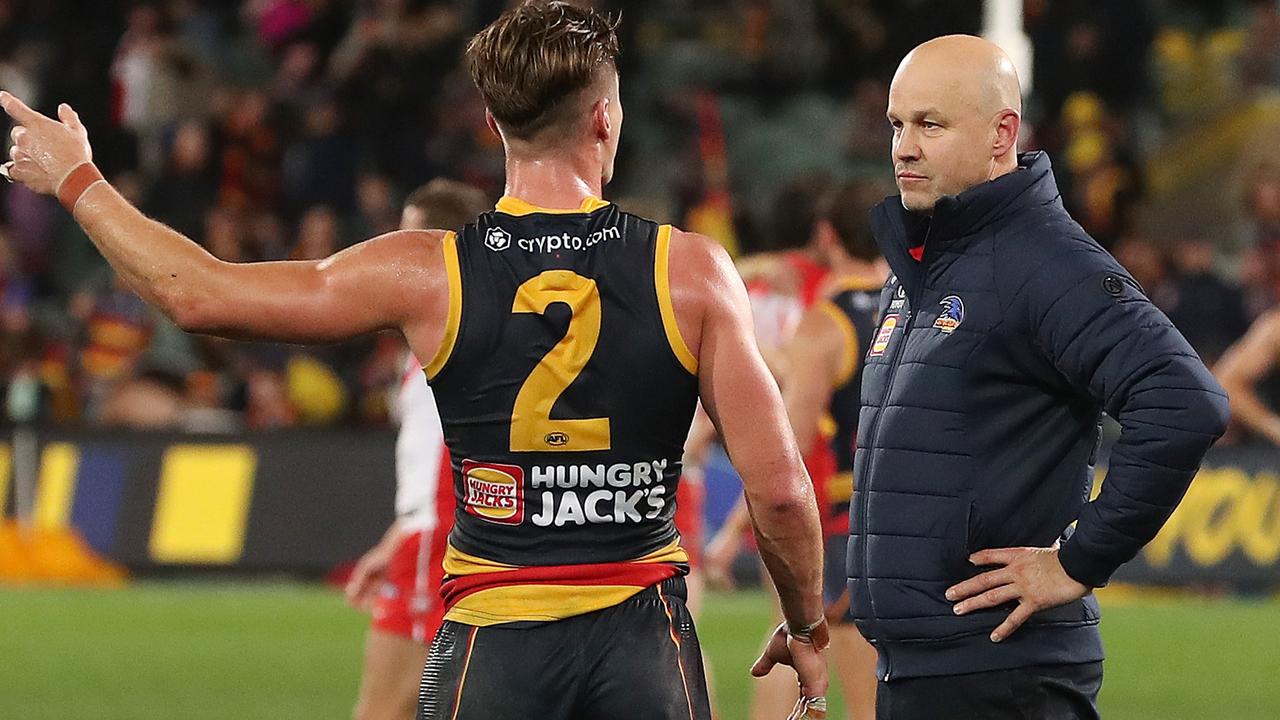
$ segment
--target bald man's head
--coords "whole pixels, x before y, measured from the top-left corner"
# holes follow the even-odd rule
[[[998,46],[979,37],[955,35],[933,39],[915,48],[902,61],[891,84],[887,115],[894,129],[893,154],[896,178],[906,209],[930,214],[939,197],[957,194],[1015,169],[1021,106],[1021,89],[1013,62]]]

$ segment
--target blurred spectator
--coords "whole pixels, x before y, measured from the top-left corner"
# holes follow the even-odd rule
[[[200,122],[188,121],[179,125],[173,133],[165,169],[152,185],[145,207],[149,214],[189,236],[198,238],[206,210],[216,200],[216,173],[211,163],[211,140],[207,128]]]
[[[1246,221],[1243,258],[1241,264],[1241,280],[1245,293],[1247,309],[1250,317],[1255,318],[1280,301],[1280,168],[1270,164],[1257,167],[1246,180]]]
[[[1280,83],[1280,8],[1274,0],[1250,0],[1248,4],[1251,12],[1244,49],[1240,57],[1243,80],[1250,87],[1273,87]]]
[[[117,48],[112,74],[116,90],[116,121],[136,134],[140,140],[142,165],[149,171],[155,171],[161,166],[163,155],[159,145],[161,133],[171,124],[182,118],[204,117],[209,87],[197,55],[188,50],[174,31],[163,5],[142,3],[132,7],[128,14],[127,27]]]
[[[279,196],[280,152],[277,132],[267,120],[268,102],[261,91],[245,90],[237,93],[230,102],[223,123],[223,141],[219,192],[221,200],[237,206],[258,209],[275,208]]]
[[[1213,243],[1203,240],[1187,240],[1176,244],[1173,256],[1174,277],[1161,307],[1206,363],[1212,366],[1228,347],[1243,335],[1249,324],[1240,290],[1226,282],[1215,273],[1216,249]]]
[[[1159,307],[1166,308],[1170,302],[1169,273],[1164,255],[1159,247],[1149,240],[1137,238],[1126,238],[1115,246],[1113,253],[1116,258],[1140,284],[1148,298]]]
[[[359,176],[356,183],[356,205],[357,213],[352,235],[358,238],[372,237],[397,229],[400,218],[400,209],[393,184],[389,178],[378,173],[366,172]]]
[[[342,125],[341,112],[334,99],[325,97],[317,100],[304,108],[301,135],[284,150],[284,193],[292,209],[318,204],[325,204],[344,211],[351,208],[354,194],[356,166],[355,158],[350,150],[352,143]]]
[[[157,0],[125,4],[0,1],[0,85],[48,113],[63,99],[74,104],[96,140],[97,160],[120,191],[227,262],[319,258],[396,226],[405,193],[432,178],[456,178],[495,198],[504,188],[503,150],[459,57],[466,38],[510,3],[505,0]],[[784,295],[813,286],[802,247],[805,197],[791,193],[775,206],[768,202],[799,168],[820,167],[833,176],[888,173],[889,132],[884,116],[887,81],[905,51],[930,36],[981,30],[982,0],[937,3],[926,0],[710,0],[698,3],[597,0],[596,5],[625,13],[623,69],[627,121],[611,195],[677,211],[669,220],[750,250],[784,250],[764,262],[770,287]],[[1249,176],[1235,257],[1219,259],[1195,243],[1177,247],[1125,238],[1168,235],[1141,225],[1149,175],[1156,195],[1158,170],[1145,154],[1167,128],[1235,111],[1241,90],[1273,88],[1280,76],[1280,13],[1273,2],[1250,2],[1245,13],[1206,3],[1165,3],[1026,0],[1026,26],[1035,43],[1035,89],[1026,107],[1038,144],[1052,153],[1065,201],[1094,237],[1113,244],[1154,300],[1168,311],[1208,358],[1230,340],[1238,292],[1209,267],[1238,267],[1245,319],[1255,317],[1280,300],[1280,171],[1266,165]],[[92,247],[52,201],[0,183],[0,382],[14,418],[214,429],[287,426],[303,422],[383,422],[377,390],[400,342],[389,335],[338,347],[302,350],[181,336],[109,277]]]
[[[120,277],[112,273],[107,277],[97,280],[81,290],[70,300],[71,315],[81,323],[79,362],[83,378],[83,393],[86,415],[92,422],[103,417],[103,405],[119,383],[131,376],[149,345],[155,325],[155,311],[124,285]]]
[[[316,206],[307,210],[302,216],[299,226],[298,239],[289,254],[289,260],[319,260],[335,253],[339,248],[339,228],[336,214],[327,206]]]
[[[1140,171],[1135,162],[1123,150],[1119,125],[1098,96],[1087,92],[1075,92],[1064,103],[1060,122],[1064,133],[1062,152],[1059,157],[1065,176],[1062,185],[1065,202],[1075,218],[1099,243],[1108,248],[1131,228],[1133,211],[1141,196],[1142,186]]]
[[[180,379],[160,373],[149,373],[121,382],[114,386],[102,404],[100,423],[104,426],[140,430],[173,430],[182,427],[185,408]]]

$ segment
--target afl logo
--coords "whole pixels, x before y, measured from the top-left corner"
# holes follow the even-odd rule
[[[505,230],[500,227],[490,227],[486,233],[484,244],[490,249],[494,251],[502,251],[511,245],[511,235]]]
[[[555,447],[562,447],[568,444],[570,438],[566,433],[560,432],[551,432],[544,436],[544,442],[548,445]]]

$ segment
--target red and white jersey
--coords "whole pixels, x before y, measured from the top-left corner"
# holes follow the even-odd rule
[[[400,423],[396,446],[396,464],[397,486],[395,505],[396,513],[405,529],[428,531],[434,530],[438,524],[451,522],[451,516],[441,517],[443,508],[439,507],[440,484],[452,482],[450,478],[442,477],[442,462],[445,452],[443,430],[434,397],[418,361],[410,354],[407,360],[395,407]]]

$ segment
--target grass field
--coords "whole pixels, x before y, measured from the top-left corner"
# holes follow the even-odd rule
[[[271,720],[346,718],[356,689],[358,658],[366,619],[343,606],[338,593],[316,586],[282,584],[193,584],[141,583],[122,590],[0,589],[0,720],[173,720]],[[1280,717],[1280,604],[1224,601],[1152,600],[1106,603],[1105,634],[1109,655],[1102,705],[1106,718],[1128,720],[1274,720]],[[750,679],[745,674],[768,620],[768,604],[758,592],[710,596],[699,630],[715,671],[721,720],[744,718]]]

